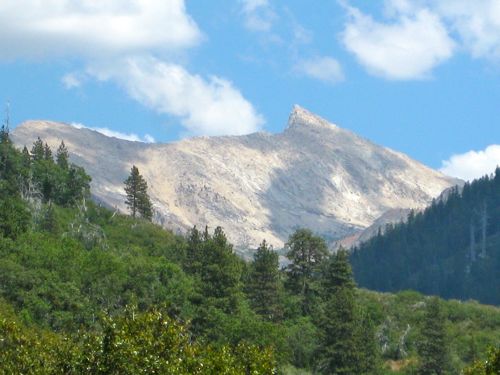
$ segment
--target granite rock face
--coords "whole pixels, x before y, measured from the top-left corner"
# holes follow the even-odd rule
[[[55,150],[62,139],[67,144],[73,162],[84,167],[92,177],[92,195],[109,206],[125,212],[123,182],[128,175],[132,164],[136,165],[147,181],[156,212],[155,220],[166,227],[183,231],[195,225],[213,227],[221,225],[232,242],[241,249],[255,246],[264,239],[278,248],[282,247],[289,234],[299,227],[307,227],[331,241],[347,237],[368,228],[387,211],[425,207],[444,190],[460,182],[425,166],[403,154],[375,144],[335,125],[295,105],[290,115],[287,128],[280,134],[256,133],[244,136],[198,137],[167,144],[149,144],[112,138],[84,128],[80,129],[65,124],[43,121],[31,121],[23,123],[12,132],[13,141],[20,146],[27,145],[29,149],[38,135]]]

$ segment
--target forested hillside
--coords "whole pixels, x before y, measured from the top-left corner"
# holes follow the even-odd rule
[[[277,255],[264,241],[256,251],[253,262],[247,263],[237,257],[221,228],[193,228],[186,237],[166,231],[144,219],[121,215],[99,206],[88,199],[89,178],[82,169],[68,163],[63,143],[54,157],[42,140],[37,140],[31,150],[18,151],[11,144],[7,129],[2,128],[0,144],[0,341],[0,373],[55,374],[128,374],[147,373],[170,374],[265,374],[282,373],[409,374],[429,368],[438,373],[457,374],[467,363],[485,358],[487,346],[500,345],[500,310],[475,303],[446,302],[415,293],[383,294],[356,289],[346,251],[330,255],[323,240],[304,228],[297,230],[287,241],[288,267],[280,270]],[[441,350],[429,350],[437,345]]]
[[[410,214],[407,222],[388,227],[384,234],[380,234],[361,245],[352,253],[351,258],[356,280],[363,287],[382,291],[417,290],[425,294],[438,295],[445,298],[474,299],[487,304],[500,304],[500,170],[498,167],[494,174],[465,184],[462,191],[455,187],[445,199],[437,200],[423,212]]]

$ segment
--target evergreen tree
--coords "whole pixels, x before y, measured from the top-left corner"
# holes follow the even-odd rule
[[[31,150],[32,159],[35,161],[45,160],[45,148],[43,142],[39,136],[36,141],[35,141]]]
[[[42,218],[40,225],[40,228],[45,231],[53,234],[57,234],[59,230],[59,224],[57,220],[56,213],[54,207],[52,203],[49,203]]]
[[[21,162],[21,170],[20,174],[21,178],[21,189],[23,193],[27,193],[29,190],[30,185],[31,181],[31,156],[26,146],[25,145],[22,151]]]
[[[307,229],[299,229],[291,235],[286,245],[285,245],[288,250],[286,257],[291,261],[287,268],[287,273],[288,279],[286,285],[288,289],[294,294],[300,296],[302,301],[302,311],[304,315],[310,314],[313,308],[315,296],[318,292],[316,283],[319,276],[319,270],[323,261],[328,255],[326,242],[321,238],[313,235],[311,231]]]
[[[184,268],[188,273],[192,274],[196,274],[200,273],[201,269],[202,261],[202,249],[203,241],[201,232],[200,232],[195,225],[188,233],[187,238],[186,258],[184,264]]]
[[[236,307],[233,300],[240,288],[241,274],[241,269],[239,260],[233,251],[232,245],[228,241],[221,227],[217,227],[214,231],[213,235],[203,242],[203,265],[201,271],[201,278],[203,294],[206,298],[220,300],[217,304],[220,307],[226,312],[230,312]]]
[[[419,375],[436,375],[447,374],[450,367],[450,361],[448,349],[448,341],[445,324],[445,318],[438,298],[431,298],[427,304],[423,324],[421,331],[421,340],[417,347],[420,358],[420,364],[418,372]]]
[[[369,375],[377,374],[380,367],[380,352],[376,337],[376,328],[374,323],[369,314],[365,311],[360,311],[358,314],[358,321],[356,333],[356,339],[357,343],[356,346],[358,353],[358,367],[357,374],[371,374]]]
[[[124,181],[125,187],[125,191],[127,195],[126,203],[130,210],[134,219],[138,214],[147,220],[151,221],[152,217],[152,205],[147,190],[147,183],[143,177],[139,172],[138,168],[134,165],[132,166],[130,176]]]
[[[254,255],[254,260],[251,266],[251,269],[248,286],[248,293],[254,310],[260,315],[269,320],[274,321],[280,318],[281,314],[279,300],[279,259],[278,255],[264,240],[259,247]]]
[[[19,194],[20,188],[18,172],[19,172],[20,153],[14,147],[10,139],[8,127],[2,126],[0,133],[0,178],[2,182],[2,186],[3,194],[7,194],[11,196]]]
[[[21,233],[27,231],[31,216],[26,203],[21,199],[21,183],[20,179],[21,161],[21,154],[13,145],[9,135],[8,126],[5,125],[0,128],[0,236],[15,238]]]
[[[323,291],[326,299],[325,308],[325,314],[321,325],[323,330],[322,343],[320,351],[319,372],[326,374],[359,374],[360,360],[357,332],[358,322],[356,318],[355,287],[351,269],[346,251],[341,249],[330,258],[325,270],[323,280]]]
[[[0,128],[0,143],[10,142],[9,133],[9,128],[8,124],[4,123]]]
[[[232,246],[228,241],[221,227],[217,227],[211,237],[206,228],[197,254],[202,257],[197,261],[195,279],[197,284],[194,302],[196,306],[197,313],[192,323],[194,332],[202,335],[213,340],[220,340],[224,334],[221,328],[232,314],[237,314],[243,297],[241,287],[242,263],[234,253]]]
[[[65,175],[65,182],[64,187],[61,192],[62,194],[59,198],[59,204],[72,206],[79,202],[83,199],[88,197],[90,193],[90,187],[91,177],[86,174],[85,170],[81,167],[74,165],[70,165],[69,169]]]
[[[53,159],[52,151],[50,147],[47,143],[45,143],[44,148],[44,160],[51,162],[55,161]]]
[[[67,170],[69,167],[69,153],[64,143],[64,141],[62,141],[57,151],[56,156],[56,162],[59,167],[64,170]]]
[[[43,143],[42,139],[38,137],[34,143],[31,151],[33,163],[32,164],[32,171],[33,183],[41,193],[43,202],[46,203],[53,201],[56,195],[57,177],[56,170],[53,168],[54,164],[50,148],[47,143]]]

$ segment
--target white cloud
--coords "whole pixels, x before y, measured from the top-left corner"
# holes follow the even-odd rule
[[[182,66],[166,61],[174,61],[184,49],[196,45],[202,38],[201,32],[186,10],[184,0],[14,0],[2,0],[0,4],[0,59],[36,58],[55,59],[63,57],[75,58],[83,64],[79,71],[64,75],[61,80],[64,86],[69,89],[79,87],[88,79],[100,79],[119,84],[134,99],[159,112],[179,117],[190,134],[244,134],[260,129],[263,119],[232,83],[222,78],[212,77],[207,80],[189,73]],[[246,1],[245,10],[247,16],[265,22],[271,13],[266,0]],[[146,135],[143,139],[135,134],[125,134],[114,132],[106,128],[98,128],[101,133],[119,138],[136,141],[152,141]],[[161,56],[164,61],[149,56]]]
[[[0,7],[0,22],[2,29],[0,36],[0,58],[38,57],[51,58],[55,56],[73,56],[94,57],[111,56],[155,50],[162,51],[192,46],[200,40],[201,34],[196,24],[187,14],[183,0],[84,0],[80,1],[66,0],[2,0]]]
[[[151,135],[147,134],[143,138],[134,133],[124,133],[112,130],[108,128],[104,127],[105,128],[99,127],[89,127],[79,123],[73,123],[70,125],[78,129],[87,129],[95,131],[107,136],[129,141],[148,143],[155,143],[155,139]]]
[[[450,159],[442,162],[441,172],[447,175],[460,178],[466,180],[472,180],[494,172],[496,167],[500,165],[500,145],[490,145],[485,150],[475,151],[471,151],[461,154],[451,156]]]
[[[450,27],[458,33],[466,49],[475,57],[492,59],[497,61],[500,60],[500,1],[496,0],[435,0],[431,2],[439,13],[450,23]]]
[[[370,73],[390,79],[401,80],[421,79],[429,76],[433,68],[448,59],[453,55],[455,44],[438,15],[425,8],[421,8],[410,14],[400,12],[410,8],[405,7],[408,3],[400,0],[393,9],[394,19],[387,23],[376,22],[371,16],[363,14],[359,9],[348,7],[349,19],[341,36],[343,42],[347,49],[355,55],[359,62],[367,68]]]
[[[82,77],[78,76],[80,75],[76,73],[68,73],[63,76],[61,80],[66,89],[68,89],[79,88],[82,84]]]
[[[340,64],[336,59],[329,57],[317,57],[310,59],[301,61],[297,64],[296,68],[299,72],[315,79],[329,83],[337,83],[344,80],[344,76],[342,68]]]
[[[370,16],[364,14],[358,9],[349,6],[347,0],[338,0],[348,11],[350,18],[342,35],[343,43],[371,73],[391,79],[416,79],[428,77],[433,68],[451,57],[458,46],[475,58],[483,58],[497,63],[500,62],[500,0],[384,0],[383,9],[386,18],[384,22],[377,22]]]
[[[114,65],[94,67],[89,72],[102,80],[115,80],[124,88],[130,96],[144,105],[159,112],[178,116],[190,135],[235,135],[246,134],[260,130],[264,122],[263,118],[233,85],[230,81],[214,76],[205,79],[198,75],[193,75],[181,66],[176,64],[168,63],[152,58],[128,58]]]
[[[251,31],[268,32],[272,27],[272,23],[276,16],[271,7],[268,0],[240,0],[242,7],[242,12],[245,18],[245,27]]]

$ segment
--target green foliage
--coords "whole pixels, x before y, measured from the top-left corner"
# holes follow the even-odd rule
[[[41,139],[34,143],[32,156],[26,148],[21,152],[12,147],[7,130],[0,131],[0,190],[0,300],[0,349],[3,355],[0,373],[66,374],[161,373],[274,374],[278,365],[289,373],[305,373],[314,369],[327,373],[348,373],[363,374],[415,372],[433,349],[417,350],[426,346],[424,338],[439,330],[425,328],[427,299],[415,291],[392,295],[356,290],[347,256],[343,250],[329,257],[324,241],[307,230],[299,230],[290,237],[287,248],[290,263],[285,270],[278,270],[278,256],[265,242],[256,250],[254,261],[248,264],[237,257],[221,228],[201,232],[194,228],[184,238],[147,221],[112,212],[86,199],[90,180],[83,169],[68,162],[66,146],[61,144],[54,163],[51,153]],[[497,345],[500,334],[500,310],[470,302],[449,301],[440,303],[449,350],[450,368],[456,372],[474,360],[484,361],[483,353],[488,345]]]
[[[286,335],[288,343],[288,349],[290,353],[288,359],[295,367],[305,369],[312,369],[314,366],[317,359],[317,351],[320,344],[319,335],[320,337],[320,330],[312,321],[310,317],[304,317],[302,316],[292,320],[285,320],[284,323],[286,326]]]
[[[438,298],[433,298],[428,301],[425,313],[423,324],[421,331],[421,338],[417,347],[420,358],[420,365],[418,371],[418,375],[439,375],[448,373],[450,367],[449,350],[449,344],[445,324],[445,319]]]
[[[56,162],[59,167],[63,170],[67,170],[69,167],[69,152],[64,143],[64,141],[62,141],[57,151],[56,156]]]
[[[0,235],[5,237],[16,238],[28,229],[30,223],[31,215],[27,205],[20,197],[10,197],[6,194],[4,195],[0,190]]]
[[[321,323],[322,333],[322,344],[319,351],[320,355],[318,369],[321,373],[330,374],[364,374],[371,373],[375,370],[378,351],[376,347],[374,327],[369,315],[360,316],[358,309],[352,272],[348,259],[348,253],[344,250],[340,249],[335,255],[331,256],[325,269],[322,280],[325,303],[325,312]]]
[[[252,264],[249,277],[246,288],[253,308],[257,313],[266,319],[272,321],[276,321],[280,319],[282,315],[280,303],[280,286],[279,263],[279,258],[277,253],[263,241],[257,250],[254,255],[254,260]]]
[[[127,198],[125,203],[129,208],[134,219],[138,213],[144,219],[151,221],[153,212],[152,211],[152,205],[147,190],[147,183],[143,177],[139,172],[138,168],[134,165],[131,169],[131,172],[128,178],[124,181]]]
[[[4,125],[0,130],[0,236],[15,238],[27,230],[30,222],[31,216],[26,202],[22,199],[21,190],[23,182],[22,177],[25,173],[21,173],[22,169],[22,155],[13,145],[9,137],[8,129]]]
[[[44,144],[41,138],[39,136],[36,141],[34,143],[31,150],[32,159],[36,162],[41,161],[45,159],[45,151]]]
[[[451,190],[446,198],[437,200],[423,212],[410,214],[406,223],[388,226],[385,232],[360,245],[351,257],[356,280],[361,286],[380,291],[396,291],[408,289],[417,290],[429,295],[438,295],[444,298],[475,299],[488,304],[500,304],[500,279],[497,274],[500,267],[500,167],[493,174],[465,184],[462,191],[457,188]]]
[[[48,204],[43,215],[42,219],[40,223],[40,229],[54,234],[58,234],[59,232],[59,224],[56,215],[56,211],[53,205],[52,204]]]
[[[465,369],[463,373],[465,375],[496,375],[500,374],[500,348],[495,349],[492,347],[488,350],[487,359],[483,361],[477,361],[470,366]]]
[[[101,329],[94,332],[79,332],[69,337],[30,330],[0,313],[0,346],[2,351],[1,372],[7,374],[25,373],[30,374],[80,374],[87,373],[107,375],[146,374],[226,374],[230,375],[261,374],[276,374],[276,361],[271,350],[241,343],[235,347],[215,347],[194,342],[187,328],[161,310],[153,310],[142,314],[132,309],[127,309],[121,317],[102,317]]]
[[[41,197],[42,201],[45,203],[53,202],[59,205],[71,207],[76,205],[83,199],[88,198],[90,190],[90,184],[91,178],[85,173],[84,169],[68,162],[69,154],[67,149],[63,141],[56,154],[57,163],[54,162],[51,149],[47,144],[44,145],[42,140],[38,137],[33,146],[31,152],[31,158],[29,161],[27,151],[23,150],[21,174],[25,176],[24,186],[25,194],[30,199]]]
[[[314,310],[319,292],[318,280],[322,263],[327,257],[328,253],[325,241],[321,238],[314,235],[309,229],[299,229],[291,235],[286,245],[288,251],[286,256],[291,261],[287,268],[287,281],[286,286],[289,291],[294,294],[300,296],[301,300],[302,313],[305,315],[309,314]]]

